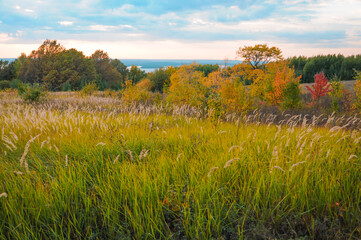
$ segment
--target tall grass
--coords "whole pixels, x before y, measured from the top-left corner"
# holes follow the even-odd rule
[[[292,116],[281,124],[271,117],[267,124],[260,124],[255,113],[248,119],[220,122],[215,126],[210,120],[182,113],[189,110],[149,110],[136,108],[118,109],[113,99],[110,104],[97,104],[105,99],[91,97],[86,100],[73,99],[69,96],[50,104],[37,106],[25,105],[13,99],[0,103],[0,225],[0,239],[212,239],[231,239],[312,238],[316,239],[339,238],[357,239],[361,237],[361,188],[360,184],[361,172],[361,132],[335,124],[319,127],[311,121],[303,121],[302,117]]]

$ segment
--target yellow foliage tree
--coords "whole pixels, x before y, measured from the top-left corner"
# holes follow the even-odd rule
[[[203,73],[195,70],[196,64],[192,64],[190,65],[184,65],[180,67],[171,75],[170,80],[170,86],[168,89],[168,94],[167,99],[172,103],[177,105],[181,105],[200,106],[204,104],[206,100],[207,87],[202,84],[206,81]]]
[[[133,104],[148,103],[152,101],[152,94],[144,87],[138,86],[133,84],[131,80],[127,80],[124,85],[125,87],[121,92],[121,98],[125,103],[129,105]]]
[[[222,104],[226,109],[227,112],[233,112],[237,113],[246,112],[252,109],[253,102],[251,98],[248,96],[247,91],[243,84],[241,82],[233,81],[230,79],[228,80],[223,82],[220,89],[219,90],[221,98]]]

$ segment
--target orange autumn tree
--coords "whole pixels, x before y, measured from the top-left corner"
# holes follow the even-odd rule
[[[263,72],[259,72],[252,85],[251,86],[250,92],[253,97],[256,97],[272,105],[277,105],[281,103],[283,99],[286,89],[289,83],[293,82],[294,83],[299,84],[300,77],[295,78],[295,73],[294,69],[289,67],[289,61],[279,61],[266,64]]]

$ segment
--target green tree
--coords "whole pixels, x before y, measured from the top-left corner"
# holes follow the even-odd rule
[[[96,73],[100,75],[101,79],[101,81],[98,77],[97,81],[98,85],[101,85],[106,86],[113,89],[119,90],[124,82],[125,79],[124,79],[122,75],[111,63],[108,53],[105,52],[101,50],[97,50],[92,54],[91,58],[93,61],[95,65]]]
[[[79,89],[87,83],[95,80],[96,73],[93,61],[86,58],[82,52],[72,49],[67,50],[55,40],[47,40],[36,50],[32,51],[30,55],[26,57],[23,53],[19,58],[17,62],[15,62],[15,69],[19,67],[19,77],[23,82],[32,84],[37,83],[42,84],[48,88],[48,89],[57,91],[62,89],[63,85],[68,82],[73,89]]]
[[[123,82],[126,80],[128,72],[129,72],[126,65],[124,63],[117,59],[114,59],[110,60],[110,63],[113,67],[114,68],[122,75],[122,78]]]
[[[129,71],[128,75],[128,79],[132,81],[133,84],[135,84],[139,82],[145,77],[146,77],[146,75],[145,71],[141,70],[141,69],[134,65],[132,65]]]
[[[169,83],[171,74],[171,72],[164,68],[158,68],[160,69],[156,69],[154,72],[148,73],[148,77],[152,84],[151,91],[163,93],[163,89],[166,84]]]
[[[11,80],[16,78],[16,73],[15,64],[14,62],[10,62],[6,60],[0,60],[0,80]]]
[[[199,64],[195,69],[196,71],[200,71],[204,73],[205,77],[209,77],[207,76],[212,72],[219,70],[219,66],[216,64],[202,64],[204,65]]]

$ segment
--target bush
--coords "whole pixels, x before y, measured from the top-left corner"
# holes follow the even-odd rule
[[[227,112],[241,113],[250,111],[252,108],[253,103],[251,98],[248,95],[244,85],[240,82],[225,81],[220,90],[220,95],[222,99],[222,103],[225,108]]]
[[[0,80],[0,90],[4,90],[5,89],[10,88],[10,81],[6,80],[2,80],[1,82]]]
[[[360,113],[361,113],[361,71],[355,71],[356,73],[355,79],[356,81],[354,86],[355,96],[354,108]]]
[[[91,83],[87,83],[80,92],[80,95],[83,96],[89,96],[93,94],[94,94],[94,92],[98,91],[99,88],[98,87],[96,84],[97,83],[92,82]]]
[[[22,84],[21,80],[17,79],[13,79],[10,83],[10,88],[13,89],[19,89],[19,88],[23,83]]]
[[[64,91],[71,91],[72,89],[71,90],[71,86],[68,80],[67,82],[65,82],[62,86],[61,90]]]
[[[332,91],[331,91],[327,94],[331,97],[332,103],[332,110],[336,112],[338,112],[340,109],[340,104],[341,100],[344,96],[344,87],[342,83],[341,84],[341,79],[335,75],[332,78],[330,83]]]
[[[151,97],[152,97],[150,92],[144,88],[134,85],[131,80],[127,80],[125,83],[125,87],[121,92],[121,98],[127,105],[138,104],[143,103],[144,104],[148,103],[152,101]]]
[[[38,84],[28,85],[30,84],[22,84],[18,86],[18,94],[25,102],[32,103],[38,103],[46,100],[46,98],[47,94],[44,88]]]
[[[290,81],[292,82],[288,82],[283,92],[283,98],[281,103],[281,107],[284,109],[296,109],[301,107],[301,99],[302,99],[300,86],[298,82],[294,81]]]
[[[189,65],[184,65],[179,68],[171,75],[170,80],[170,86],[168,89],[168,93],[167,100],[176,105],[183,105],[196,106],[198,107],[206,105],[207,98],[206,100],[207,87],[203,85],[205,78],[203,73],[195,70],[196,65],[194,64]]]

